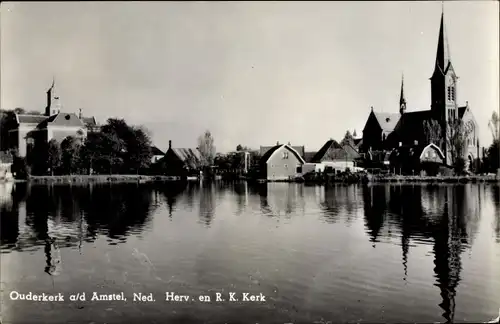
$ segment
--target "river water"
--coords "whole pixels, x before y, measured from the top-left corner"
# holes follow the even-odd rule
[[[25,184],[0,185],[1,223],[1,273],[2,319],[4,323],[160,323],[183,322],[227,323],[424,322],[485,322],[498,316],[500,304],[500,187],[490,184],[442,185],[357,185],[328,187],[280,183],[251,186],[246,183],[165,185],[73,185],[29,186]],[[19,296],[29,293],[62,294],[65,301],[51,302],[20,300]],[[128,300],[90,301],[94,291],[98,294],[123,294]],[[189,296],[188,301],[165,301],[165,292]],[[153,301],[133,301],[134,293],[152,294]],[[265,296],[263,301],[243,301],[243,294]],[[70,295],[78,293],[79,299],[84,292],[86,300],[70,301]],[[229,292],[234,292],[238,301],[229,301]],[[216,293],[220,293],[224,301],[216,301]]]

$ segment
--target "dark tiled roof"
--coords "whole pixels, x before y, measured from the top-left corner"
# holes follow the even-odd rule
[[[266,164],[271,155],[277,150],[282,147],[284,147],[294,154],[299,161],[301,161],[305,162],[302,156],[295,150],[293,146],[291,146],[283,144],[279,144],[272,147],[266,151],[264,155],[261,156],[260,163],[261,165]]]
[[[25,123],[38,124],[46,120],[48,116],[40,115],[21,114],[17,114],[17,118],[20,124],[21,123]]]
[[[354,160],[360,158],[360,155],[358,151],[353,147],[349,144],[347,144],[343,146],[343,149],[346,151],[348,159],[350,160]]]
[[[305,152],[304,155],[304,160],[307,162],[311,162],[314,157],[317,153],[318,152]]]
[[[433,115],[431,110],[422,111],[408,112],[404,114],[399,121],[394,133],[389,136],[388,141],[394,142],[394,146],[399,141],[406,143],[412,142],[416,140],[420,142],[425,139],[424,128],[423,129],[424,121],[433,119]]]
[[[177,155],[179,159],[183,162],[189,167],[193,169],[199,168],[201,165],[201,156],[198,150],[197,149],[181,148],[172,148],[172,151]]]
[[[153,146],[152,145],[151,150],[152,155],[164,155],[165,153],[163,152],[155,146]]]
[[[362,144],[362,138],[356,138],[358,139],[354,139],[354,145],[357,146],[363,145]]]
[[[320,162],[327,152],[331,147],[340,149],[341,147],[339,143],[332,139],[329,139],[318,152],[314,155],[310,161],[315,163]]]
[[[398,113],[391,113],[373,112],[380,126],[384,132],[392,132],[395,128],[399,121],[401,117],[402,116]]]

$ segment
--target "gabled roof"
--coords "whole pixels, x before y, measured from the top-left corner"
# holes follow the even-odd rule
[[[171,148],[171,149],[177,156],[177,157],[189,167],[195,169],[201,166],[201,156],[198,150],[194,149],[186,148]]]
[[[326,153],[331,147],[339,149],[341,148],[341,145],[339,143],[332,139],[329,139],[316,154],[311,158],[310,162],[320,162]]]
[[[304,157],[305,153],[305,147],[303,146],[294,146],[288,145],[292,148],[302,157]],[[275,146],[279,145],[278,146],[282,144],[276,144],[278,145],[273,146],[261,146],[260,149],[260,155],[263,156],[271,149],[277,147]]]
[[[164,155],[165,153],[163,152],[155,146],[151,146],[151,151],[152,155],[156,156],[159,155]]]
[[[21,114],[16,114],[16,117],[19,123],[39,124],[47,119],[47,116],[41,115]]]
[[[395,128],[399,121],[401,117],[400,113],[389,113],[377,112],[373,112],[374,115],[383,131],[384,132],[392,132]]]
[[[354,145],[357,147],[361,146],[363,142],[363,139],[361,138],[356,138],[358,139],[354,139]]]
[[[305,163],[305,162],[302,156],[291,146],[284,144],[279,144],[274,146],[267,150],[260,160],[260,164],[266,164],[268,160],[274,152],[283,147],[294,154],[294,155],[297,159],[303,163]]]

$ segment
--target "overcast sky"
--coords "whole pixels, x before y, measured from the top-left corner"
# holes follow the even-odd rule
[[[64,111],[76,112],[82,107],[84,115],[93,115],[102,123],[109,117],[125,118],[128,123],[145,125],[152,133],[154,143],[163,150],[171,139],[174,147],[195,147],[197,138],[206,128],[212,132],[218,151],[233,150],[239,144],[255,147],[289,141],[294,145],[306,145],[306,151],[318,150],[329,138],[341,139],[347,129],[355,130],[360,136],[372,105],[376,111],[398,112],[401,77],[404,72],[408,111],[430,109],[430,77],[433,72],[442,4],[438,2],[103,2],[3,3],[1,8],[1,105],[3,109],[23,108],[42,111],[45,106],[45,93],[55,75],[57,89]],[[481,128],[482,144],[492,143],[487,125],[490,116],[499,106],[499,6],[497,1],[444,2],[445,19],[453,65],[460,79],[457,93],[460,104],[469,103]]]

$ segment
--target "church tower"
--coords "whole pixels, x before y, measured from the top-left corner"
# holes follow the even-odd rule
[[[403,115],[406,111],[406,100],[404,94],[404,74],[402,77],[401,87],[400,100],[400,114]]]
[[[56,115],[56,114],[60,113],[61,108],[60,99],[58,95],[56,94],[55,85],[55,81],[54,78],[51,86],[47,91],[47,105],[45,111],[45,115],[48,116]]]
[[[434,71],[431,79],[431,109],[435,118],[446,125],[451,121],[455,120],[458,116],[457,93],[457,84],[458,78],[452,65],[448,41],[445,29],[444,18],[444,12],[443,10],[441,17],[436,57]]]

